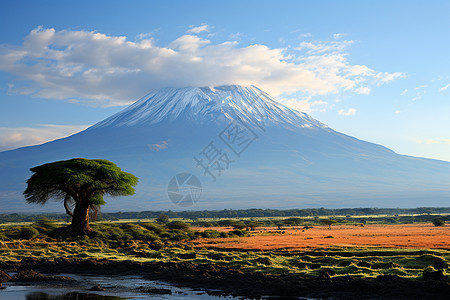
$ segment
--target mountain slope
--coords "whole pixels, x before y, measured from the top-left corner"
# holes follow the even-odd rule
[[[448,204],[450,193],[450,163],[399,155],[382,146],[359,140],[337,132],[306,114],[288,108],[274,101],[269,95],[255,87],[221,86],[213,88],[206,87],[168,88],[154,91],[122,111],[73,136],[37,146],[27,147],[0,153],[0,211],[37,210],[34,206],[26,205],[20,193],[24,190],[30,167],[47,162],[75,157],[104,158],[115,162],[123,169],[141,178],[135,196],[119,199],[111,199],[105,209],[120,210],[181,209],[167,198],[167,185],[173,176],[180,173],[189,173],[198,177],[202,185],[202,197],[192,208],[200,209],[264,207],[283,208],[292,207],[395,206],[410,207]],[[48,208],[60,210],[57,204]]]

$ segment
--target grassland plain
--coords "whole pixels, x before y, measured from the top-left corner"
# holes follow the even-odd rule
[[[364,226],[338,225],[330,229],[326,226],[294,226],[287,228],[261,227],[251,231],[229,228],[192,228],[180,221],[174,221],[164,226],[149,222],[127,223],[93,223],[94,235],[64,238],[60,234],[63,225],[47,220],[41,220],[30,225],[2,226],[0,230],[0,269],[37,268],[55,270],[62,260],[78,265],[83,261],[131,264],[135,269],[147,265],[151,269],[161,271],[155,273],[168,280],[176,280],[181,274],[204,276],[203,287],[208,289],[211,272],[217,272],[216,281],[223,277],[229,278],[231,274],[259,275],[260,281],[283,277],[287,284],[295,278],[317,283],[317,279],[328,281],[332,285],[350,280],[352,285],[364,282],[375,282],[385,287],[394,283],[419,286],[429,279],[437,285],[433,291],[430,284],[418,294],[421,298],[436,297],[450,291],[447,273],[450,257],[449,244],[450,240],[448,227],[436,227],[426,224],[400,225],[368,225]],[[317,292],[322,291],[319,284],[317,291],[305,285],[303,294],[294,294],[300,296],[318,296]],[[234,288],[233,292],[251,297],[261,295],[253,289],[245,291]],[[179,270],[178,275],[165,276],[162,272],[163,266]],[[259,292],[271,293],[259,285]],[[390,278],[390,283],[380,282],[383,278]],[[216,288],[228,289],[220,284]],[[395,295],[392,291],[384,295]],[[344,294],[344,298],[348,298],[350,294]],[[180,268],[188,273],[180,272]]]
[[[359,226],[349,225],[340,225],[334,226],[330,230],[328,226],[316,226],[307,229],[303,226],[282,227],[281,229],[277,227],[268,227],[256,228],[255,233],[249,237],[238,239],[225,238],[220,240],[220,243],[216,244],[214,248],[228,248],[251,249],[265,250],[280,249],[306,249],[335,246],[360,247],[369,247],[421,249],[450,249],[450,232],[449,227],[443,226],[438,227],[431,224],[376,224],[372,225]],[[197,241],[197,247],[210,246],[211,240],[207,239]],[[217,230],[233,230],[230,228],[210,228]],[[204,230],[201,228],[193,228],[199,230]]]

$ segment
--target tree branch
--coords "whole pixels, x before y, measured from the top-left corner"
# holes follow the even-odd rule
[[[70,209],[69,204],[70,203],[68,203],[71,198],[67,193],[64,200],[64,206],[67,214],[71,216],[72,218],[73,216],[73,214]]]

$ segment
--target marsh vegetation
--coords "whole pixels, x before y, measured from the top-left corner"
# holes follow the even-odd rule
[[[24,259],[50,260],[60,258],[126,260],[142,262],[189,262],[195,264],[216,265],[239,269],[245,272],[254,272],[268,274],[298,274],[309,277],[325,277],[354,276],[368,278],[384,275],[394,275],[415,279],[422,278],[425,269],[432,270],[442,270],[443,274],[447,273],[450,254],[449,249],[422,249],[415,247],[377,247],[360,244],[353,247],[333,244],[341,235],[349,235],[351,227],[340,228],[336,224],[331,231],[327,225],[307,227],[295,227],[281,231],[276,228],[259,228],[255,231],[236,229],[232,227],[212,229],[204,228],[191,228],[187,223],[180,221],[171,221],[164,225],[153,222],[122,223],[110,222],[98,222],[92,224],[93,235],[89,236],[67,237],[60,234],[64,225],[47,219],[42,219],[30,225],[10,225],[0,227],[0,261],[20,261]],[[311,246],[302,247],[265,247],[265,238],[274,241],[279,237],[287,241],[299,240]],[[316,240],[325,241],[331,245],[322,246],[312,243]],[[410,239],[414,239],[410,231],[406,231]],[[426,229],[442,229],[434,226]],[[252,238],[258,241],[252,244]],[[296,230],[298,235],[292,235]],[[388,225],[389,227],[402,225]]]

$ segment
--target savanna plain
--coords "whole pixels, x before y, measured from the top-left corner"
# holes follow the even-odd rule
[[[170,218],[162,213],[158,218],[142,219],[100,220],[91,224],[93,234],[75,237],[67,237],[62,234],[66,222],[41,217],[32,222],[11,222],[0,225],[0,278],[5,287],[14,282],[50,281],[57,278],[49,274],[84,273],[114,275],[141,275],[147,278],[167,281],[180,286],[203,289],[215,295],[254,298],[273,296],[345,299],[355,298],[406,299],[445,298],[450,292],[448,270],[450,258],[450,230],[444,222],[450,218],[446,213],[438,216],[431,214],[378,216],[274,217],[236,218]],[[149,294],[162,292],[153,289]]]

